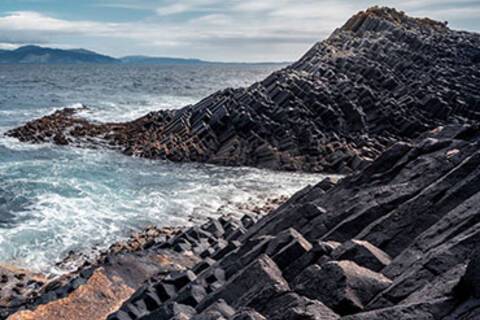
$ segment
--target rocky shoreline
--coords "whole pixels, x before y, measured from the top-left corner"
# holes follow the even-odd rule
[[[128,155],[184,161],[196,161],[227,165],[247,165],[277,169],[348,173],[346,177],[337,182],[327,179],[298,192],[285,202],[267,210],[254,210],[241,218],[224,216],[189,228],[151,228],[80,267],[77,271],[50,282],[35,275],[8,269],[0,280],[0,318],[16,319],[207,320],[379,319],[478,319],[480,315],[480,211],[480,86],[480,35],[450,30],[446,24],[427,19],[411,18],[393,9],[375,7],[354,16],[328,39],[316,45],[298,62],[247,89],[227,89],[181,110],[155,112],[133,122],[112,124],[92,123],[75,115],[75,110],[67,109],[31,122],[7,133],[23,141],[115,148]],[[5,292],[21,292],[7,299]]]
[[[0,264],[0,320],[20,309],[31,309],[43,304],[59,299],[63,299],[80,286],[85,284],[92,275],[94,270],[102,269],[111,259],[115,259],[121,255],[128,255],[133,261],[135,256],[144,256],[153,246],[166,242],[189,228],[184,226],[166,227],[149,226],[143,230],[134,233],[125,240],[119,241],[113,244],[105,250],[94,248],[88,251],[70,251],[65,258],[55,264],[57,269],[66,271],[60,276],[43,274]],[[286,201],[287,197],[281,196],[277,198],[267,198],[262,205],[255,205],[251,203],[238,204],[238,212],[225,214],[222,207],[213,215],[221,216],[225,219],[238,219],[240,211],[252,217],[261,217],[272,211]],[[177,268],[181,269],[191,261],[187,258],[176,257],[178,261]],[[110,268],[116,272],[124,268],[117,265]],[[136,283],[133,288],[139,287],[140,283]],[[151,254],[157,258],[163,255]],[[99,290],[99,287],[92,290]]]

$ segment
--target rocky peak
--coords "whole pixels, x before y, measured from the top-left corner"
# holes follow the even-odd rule
[[[447,22],[441,22],[426,18],[416,18],[408,16],[403,11],[399,11],[393,8],[374,6],[351,17],[340,30],[345,31],[349,31],[357,33],[363,33],[368,31],[373,32],[377,32],[399,27],[410,30],[415,30],[444,32],[450,30],[447,26]]]

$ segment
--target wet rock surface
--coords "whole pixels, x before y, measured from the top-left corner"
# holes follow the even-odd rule
[[[66,109],[27,124],[6,133],[23,141],[115,148],[128,155],[176,161],[192,161],[235,166],[239,165],[286,170],[300,170],[314,172],[349,173],[363,168],[388,147],[398,141],[409,141],[427,130],[443,124],[473,122],[480,120],[480,106],[478,54],[480,46],[480,35],[450,30],[445,24],[431,20],[411,18],[400,12],[385,8],[372,8],[354,16],[326,40],[318,43],[296,63],[247,88],[227,89],[216,93],[195,104],[178,110],[153,112],[137,120],[126,123],[95,123],[75,116],[76,110]]]
[[[282,87],[311,77],[323,96],[311,95],[319,110],[329,100],[330,121],[342,120],[327,132],[330,138],[340,141],[343,134],[355,138],[355,128],[367,142],[375,136],[388,137],[378,148],[368,147],[374,160],[365,162],[360,153],[358,171],[336,182],[327,179],[300,191],[267,215],[250,214],[242,218],[224,216],[192,227],[175,230],[137,247],[105,255],[99,264],[78,269],[86,281],[73,287],[74,278],[67,280],[69,292],[60,299],[46,291],[25,310],[0,309],[12,319],[96,319],[123,320],[150,319],[382,319],[480,319],[479,251],[480,239],[480,127],[474,123],[478,106],[477,62],[467,59],[478,47],[478,36],[449,30],[444,24],[427,19],[412,19],[396,11],[375,8],[354,17],[328,40],[319,44],[297,64],[274,75],[300,74],[297,80],[279,82]],[[361,95],[352,78],[376,88],[371,92],[372,110],[354,103]],[[191,133],[182,125],[194,119],[187,116],[177,122],[170,120],[164,129],[178,146],[184,143],[172,133],[184,128],[186,137]],[[105,299],[80,299],[96,279],[103,279],[97,287],[113,290],[103,293]],[[335,100],[319,79],[327,76],[347,93]],[[141,138],[120,134],[125,126],[137,127],[134,123],[110,125],[109,133],[118,129],[118,135],[137,144],[142,156]],[[182,115],[212,107],[208,97],[203,103],[164,116]],[[346,94],[353,104],[341,110],[351,118],[337,118],[337,101],[344,100]],[[343,159],[334,166],[320,165],[323,170],[346,170],[350,168]],[[368,65],[368,81],[363,78],[361,60]],[[298,166],[304,170],[316,170],[311,161]],[[188,147],[177,152],[175,146],[170,154],[182,158]],[[228,110],[236,91],[232,91],[231,100],[217,104]],[[315,115],[308,113],[309,128],[315,128]],[[277,105],[289,98],[279,89]],[[374,49],[377,56],[376,64],[366,58]],[[337,73],[340,66],[352,68],[351,72]],[[434,102],[423,97],[430,92],[435,92]],[[70,116],[61,121],[83,121]],[[397,75],[377,83],[381,76]],[[262,92],[265,83],[254,85]],[[213,96],[220,99],[228,93],[224,92]],[[238,108],[247,115],[251,108]],[[469,106],[462,109],[459,98]],[[335,150],[342,150],[342,143],[335,145]],[[413,68],[422,74],[414,77]],[[418,99],[424,101],[423,107],[419,108]],[[236,128],[234,124],[227,122],[226,127]],[[412,98],[403,101],[403,93]],[[98,130],[105,130],[105,125],[99,124]],[[202,160],[211,162],[211,154]],[[432,68],[431,61],[438,63],[438,67]],[[442,45],[453,40],[451,47]],[[416,49],[423,54],[414,57]],[[260,104],[256,110],[267,109]],[[330,61],[336,67],[329,70]]]

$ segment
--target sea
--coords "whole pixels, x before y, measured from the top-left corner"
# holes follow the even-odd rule
[[[262,205],[268,197],[288,196],[305,186],[318,182],[324,176],[311,174],[278,172],[242,167],[222,167],[203,164],[187,163],[182,164],[133,158],[108,150],[93,150],[44,144],[26,144],[3,135],[7,130],[66,107],[88,106],[88,111],[82,112],[83,116],[95,121],[115,122],[132,120],[154,110],[179,108],[196,102],[215,91],[228,87],[244,87],[260,80],[283,66],[277,65],[224,65],[0,65],[0,265],[10,265],[52,275],[60,274],[68,271],[55,265],[71,251],[86,252],[94,248],[105,248],[150,225],[167,226],[187,225],[225,213],[241,214],[241,204]]]

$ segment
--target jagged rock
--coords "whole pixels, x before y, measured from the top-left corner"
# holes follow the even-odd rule
[[[447,320],[455,320],[459,319],[466,320],[474,320],[479,318],[480,314],[480,300],[478,299],[468,299],[449,314],[442,319]]]
[[[220,300],[211,305],[200,314],[193,317],[192,320],[211,320],[230,319],[235,314],[235,310],[231,307],[223,300]]]
[[[455,306],[455,301],[452,299],[446,298],[442,299],[426,302],[401,305],[357,314],[344,317],[341,319],[348,320],[395,320],[399,319],[410,320],[428,320],[443,319],[452,311]],[[457,319],[466,319],[464,318],[454,318]]]
[[[180,320],[187,320],[196,314],[196,310],[189,306],[179,304],[175,302],[170,302],[162,305],[161,307],[150,314],[138,319],[143,320],[169,320],[173,319]]]
[[[386,288],[391,284],[391,280],[382,275],[365,268],[359,266],[355,263],[350,261],[333,261],[325,263],[321,266],[313,265],[308,268],[297,277],[294,282],[295,291],[312,299],[318,299],[340,315],[345,315],[355,313],[363,310],[365,305],[378,293]]]
[[[283,270],[294,260],[298,258],[310,250],[312,246],[301,234],[294,229],[291,228],[278,234],[275,238],[271,240],[266,249],[266,254],[272,257],[272,258],[279,268]]]
[[[235,308],[248,306],[254,308],[275,296],[281,293],[289,290],[288,284],[283,278],[281,272],[272,260],[267,255],[263,255],[247,266],[231,279],[221,288],[212,294],[199,305],[197,309],[201,311],[205,309],[215,301],[222,299],[230,305]]]
[[[207,293],[204,287],[200,285],[194,284],[192,284],[182,289],[183,290],[177,294],[176,301],[179,303],[193,307],[196,307],[207,295]]]
[[[303,297],[295,293],[286,293],[269,301],[263,306],[257,309],[270,320],[290,320],[294,319],[317,320],[332,320],[339,319],[339,316],[321,302]]]
[[[340,243],[329,241],[330,242],[317,241],[313,243],[311,250],[305,253],[300,257],[291,262],[289,266],[283,272],[284,277],[290,282],[297,276],[305,269],[309,266],[313,264],[321,264],[328,261],[333,259],[329,256],[340,244]]]
[[[165,283],[174,285],[177,290],[182,288],[191,282],[196,279],[196,274],[189,270],[188,271],[182,272],[173,272],[167,275],[164,280]]]
[[[374,271],[379,272],[385,267],[390,264],[391,258],[384,252],[366,241],[356,240],[348,241],[333,251],[332,256],[335,260],[349,260],[355,262],[361,266]]]
[[[236,314],[229,319],[230,320],[266,320],[266,318],[254,310],[248,309],[247,309],[236,313]]]
[[[466,298],[470,297],[480,299],[480,250],[477,249],[472,256],[469,262],[465,273],[461,280],[455,289],[457,295],[462,298]]]

